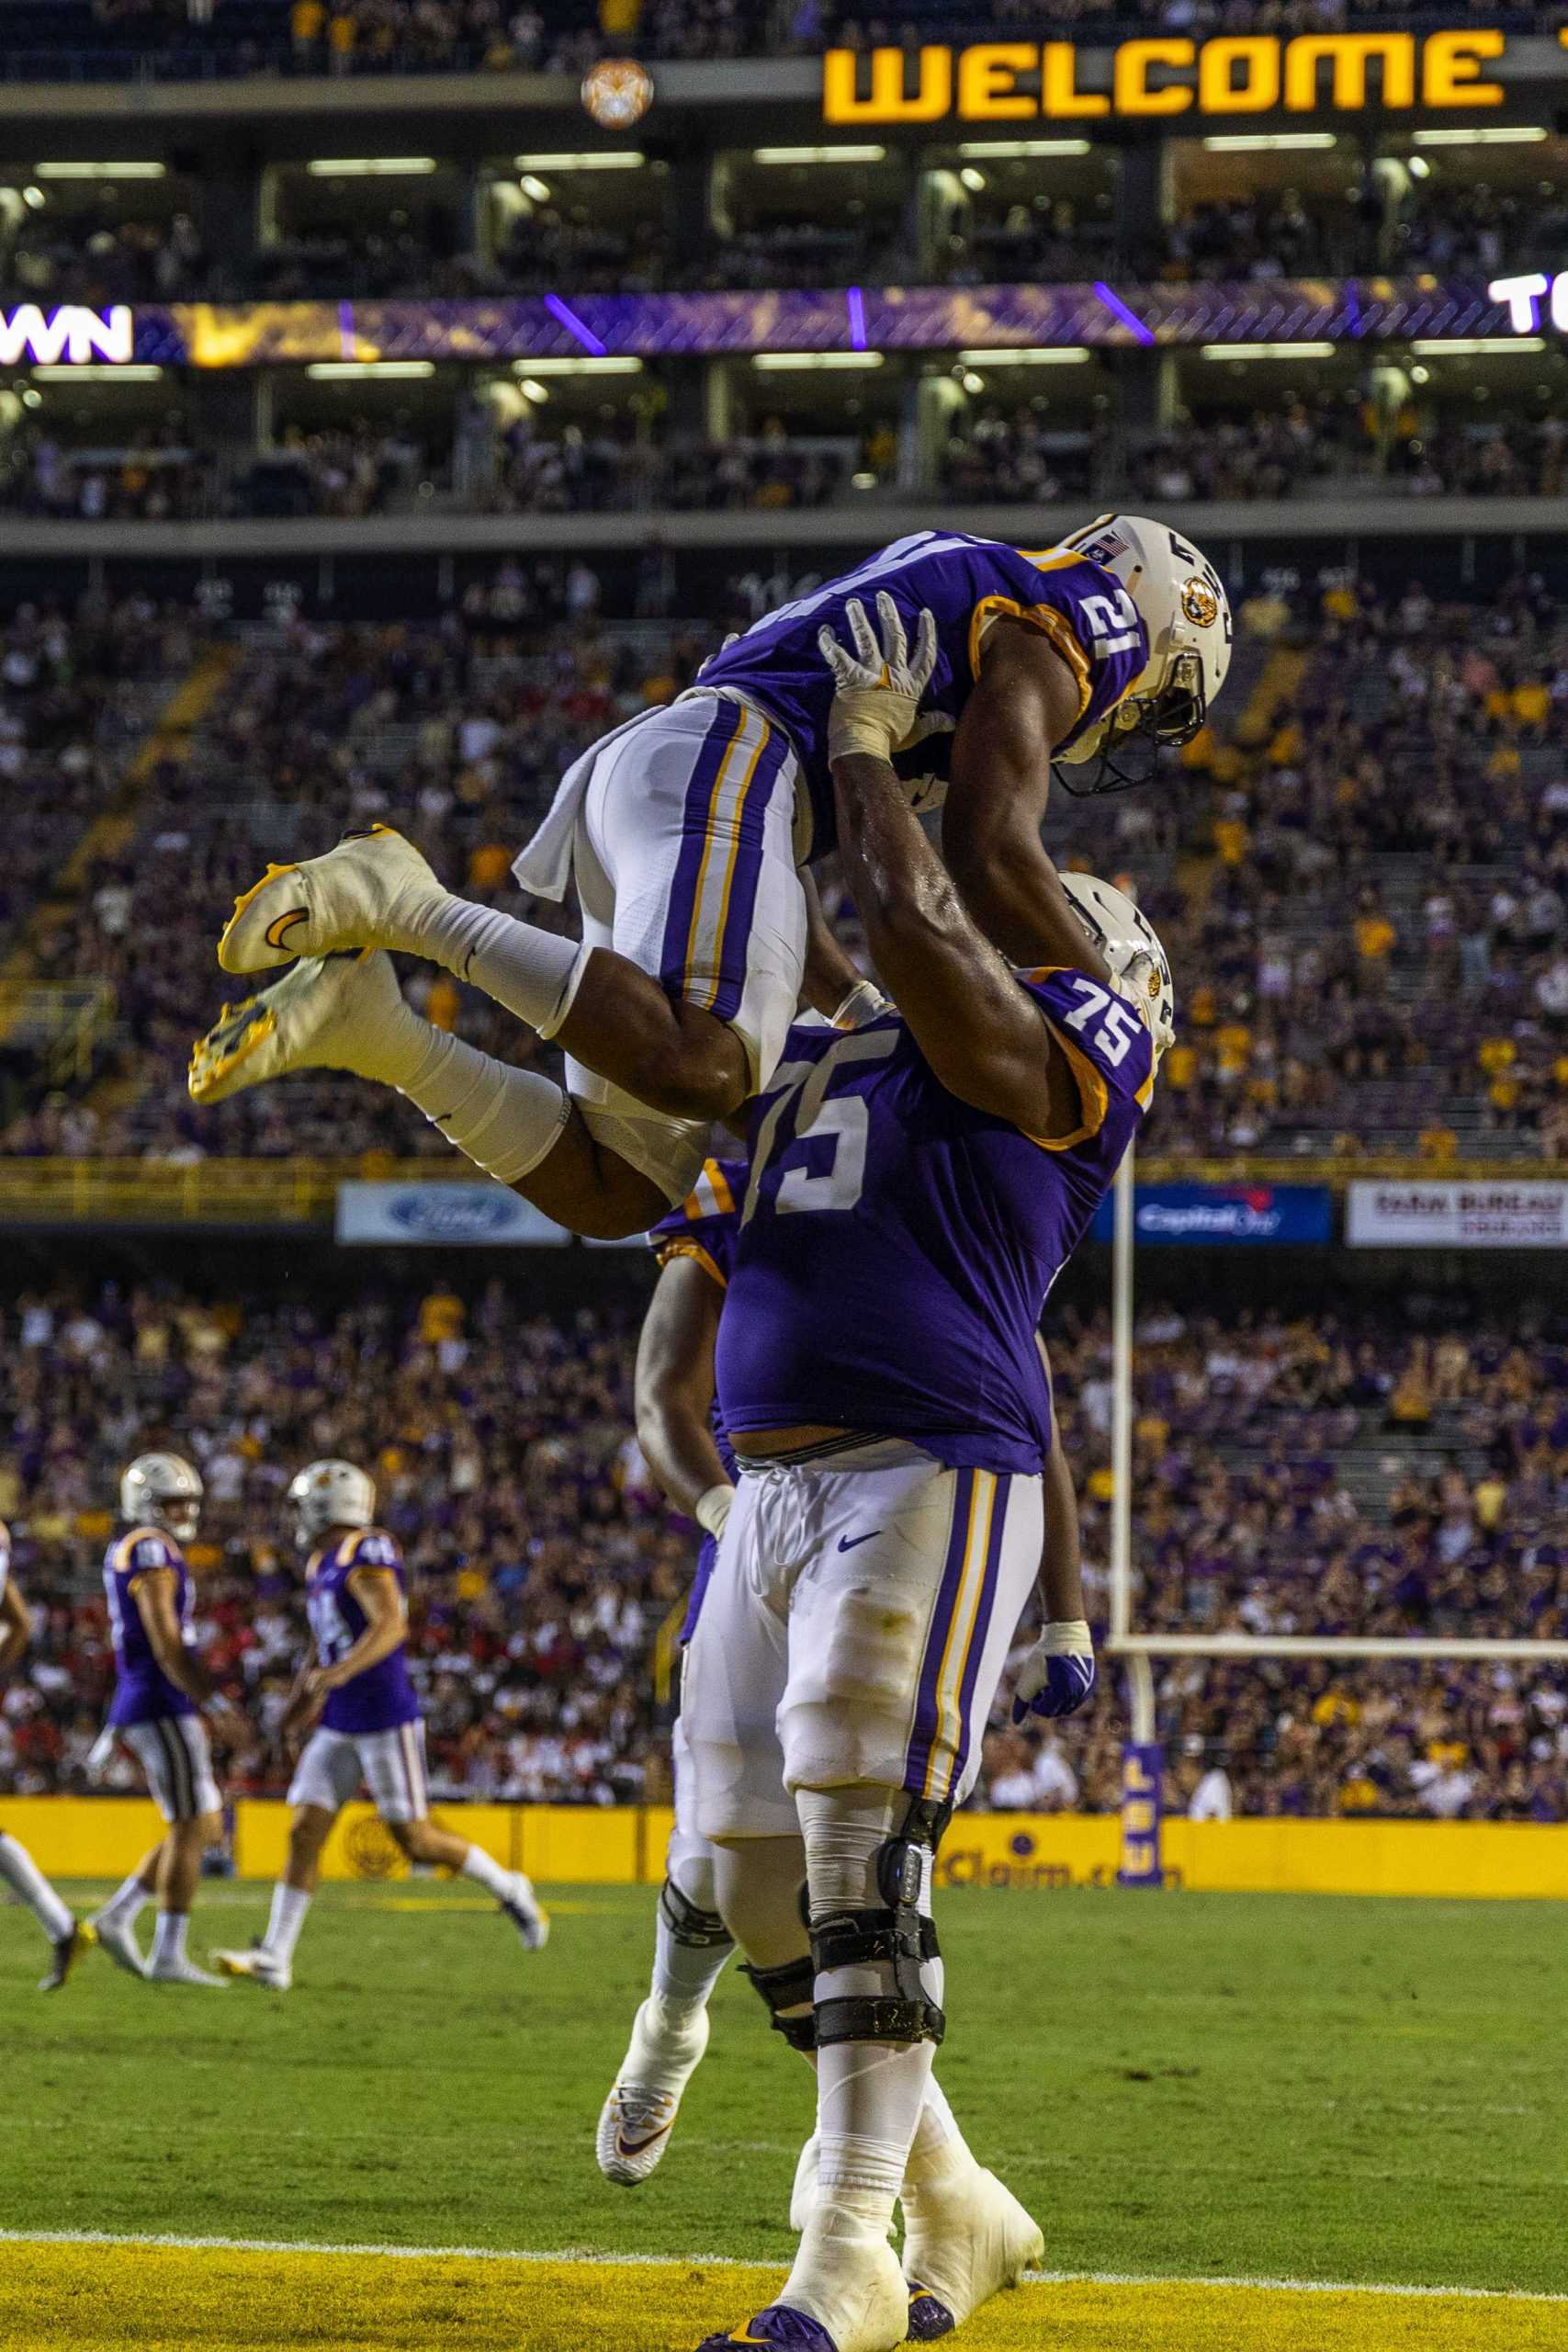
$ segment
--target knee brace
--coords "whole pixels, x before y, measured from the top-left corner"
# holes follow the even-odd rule
[[[659,1899],[660,1917],[676,1943],[694,1949],[728,1948],[734,1941],[718,1913],[702,1908],[690,1901],[671,1878],[666,1877]]]
[[[941,1958],[934,1921],[919,1910],[927,1851],[933,1855],[952,1808],[916,1799],[910,1803],[901,1831],[883,1842],[874,1859],[880,1905],[814,1915],[811,1924],[812,1959],[818,1973],[874,1966],[891,1974],[893,1993],[830,1996],[816,2003],[817,2047],[865,2040],[912,2045],[925,2039],[939,2045],[945,2033],[945,2012],[927,1993],[921,1964]]]
[[[816,1966],[812,1958],[805,1958],[766,1970],[743,1963],[740,1973],[750,1981],[769,2010],[772,2025],[795,2050],[808,2055],[817,2046],[817,2018],[814,2010],[807,2007],[800,2015],[785,2016],[782,2012],[814,2001]]]

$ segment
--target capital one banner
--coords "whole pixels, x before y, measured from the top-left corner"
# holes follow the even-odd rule
[[[1568,1249],[1568,1182],[1547,1181],[1424,1181],[1382,1182],[1358,1179],[1348,1190],[1346,1238],[1350,1246],[1390,1248],[1519,1248]]]
[[[1243,1183],[1224,1185],[1190,1183],[1135,1187],[1135,1238],[1140,1244],[1323,1244],[1332,1239],[1332,1197],[1327,1186]],[[1113,1237],[1114,1201],[1108,1195],[1097,1211],[1092,1228],[1092,1238],[1106,1242]]]

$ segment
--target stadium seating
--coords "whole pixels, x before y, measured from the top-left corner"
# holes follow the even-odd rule
[[[1265,594],[1244,603],[1235,675],[1213,729],[1191,748],[1181,786],[1089,810],[1058,798],[1054,847],[1098,869],[1126,868],[1168,944],[1182,1020],[1150,1125],[1153,1147],[1172,1155],[1404,1153],[1440,1164],[1461,1154],[1568,1156],[1568,790],[1560,773],[1568,717],[1562,625],[1537,588],[1517,581],[1490,606],[1438,611],[1418,586],[1390,606],[1352,582],[1292,606]],[[355,630],[301,625],[199,648],[180,622],[149,616],[117,660],[185,662],[198,681],[174,739],[158,728],[168,689],[132,674],[103,724],[90,792],[43,806],[28,830],[27,902],[51,869],[62,877],[10,970],[34,988],[113,991],[114,1015],[75,1078],[14,1093],[4,1145],[13,1154],[82,1150],[191,1157],[440,1153],[440,1140],[398,1097],[349,1084],[298,1080],[197,1114],[184,1093],[189,1036],[220,999],[211,942],[229,903],[270,858],[310,854],[356,818],[404,822],[454,886],[508,903],[510,855],[547,803],[561,767],[604,727],[688,683],[716,629],[595,621],[598,582],[590,567],[547,563],[441,625]],[[423,973],[413,986],[431,1016],[515,1057],[530,1041],[485,1001]],[[133,886],[167,911],[160,926],[124,926],[126,894]],[[87,832],[85,802],[108,792],[119,815],[111,835]]]
[[[342,1310],[241,1290],[209,1301],[170,1282],[94,1290],[66,1282],[0,1305],[0,1385],[10,1438],[0,1453],[0,1515],[13,1523],[17,1575],[39,1610],[41,1639],[0,1708],[0,1792],[80,1788],[110,1669],[96,1572],[119,1458],[153,1433],[196,1454],[207,1480],[197,1633],[266,1734],[232,1776],[237,1792],[277,1792],[286,1765],[272,1736],[306,1635],[281,1511],[286,1480],[307,1453],[337,1450],[371,1465],[413,1575],[416,1657],[437,1795],[611,1802],[642,1795],[656,1739],[655,1643],[684,1596],[694,1535],[658,1504],[628,1427],[635,1306],[558,1320],[525,1310],[501,1286],[388,1295]],[[1156,1306],[1140,1324],[1138,1622],[1145,1630],[1562,1635],[1568,1623],[1568,1353],[1560,1342],[1482,1323],[1195,1318]],[[1181,1662],[1162,1672],[1159,1708],[1177,1805],[1218,1770],[1246,1812],[1568,1819],[1568,1703],[1552,1669],[1269,1665],[1248,1669]],[[1122,1722],[1109,1703],[1050,1737],[993,1731],[980,1802],[1115,1809]],[[1104,1623],[1111,1355],[1104,1324],[1067,1322],[1054,1338],[1055,1392],[1080,1487],[1091,1616]]]

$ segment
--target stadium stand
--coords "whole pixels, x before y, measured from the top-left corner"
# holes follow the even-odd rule
[[[27,1669],[0,1703],[0,1790],[80,1789],[110,1668],[96,1573],[119,1458],[154,1435],[195,1453],[207,1483],[197,1633],[267,1735],[231,1776],[236,1792],[276,1793],[287,1769],[272,1737],[306,1634],[283,1528],[282,1490],[306,1453],[338,1451],[374,1467],[384,1519],[406,1547],[414,1595],[413,1654],[429,1724],[436,1794],[610,1803],[643,1796],[657,1744],[656,1645],[682,1600],[694,1535],[658,1503],[628,1428],[635,1306],[555,1317],[527,1309],[498,1283],[395,1291],[344,1307],[152,1280],[27,1291],[0,1310],[0,1374],[10,1435],[0,1455],[0,1501],[42,1630]],[[1568,1623],[1568,1350],[1539,1326],[1508,1330],[1472,1314],[1399,1328],[1388,1317],[1215,1318],[1157,1306],[1141,1317],[1137,1557],[1144,1565],[1138,1620],[1151,1630],[1561,1635]],[[1551,1669],[1286,1665],[1243,1669],[1182,1661],[1161,1672],[1161,1723],[1179,1809],[1221,1773],[1237,1812],[1568,1819],[1568,1701]],[[1120,1712],[1107,1704],[1053,1736],[992,1730],[981,1803],[1113,1811],[1120,1772]],[[1104,1625],[1111,1353],[1104,1323],[1067,1315],[1054,1338],[1055,1391],[1080,1487],[1091,1614]]]
[[[1438,1165],[1479,1149],[1495,1159],[1568,1157],[1568,631],[1538,584],[1518,577],[1488,606],[1438,607],[1417,582],[1391,601],[1354,580],[1292,600],[1261,593],[1243,606],[1236,681],[1213,729],[1189,750],[1180,785],[1096,808],[1056,800],[1059,853],[1135,876],[1178,972],[1183,1023],[1150,1122],[1152,1148],[1170,1155],[1403,1153]],[[12,1157],[82,1149],[177,1158],[440,1153],[441,1142],[399,1098],[343,1082],[298,1080],[197,1114],[183,1086],[191,1032],[220,992],[210,945],[215,917],[271,858],[310,853],[355,820],[404,822],[456,888],[507,903],[511,860],[574,752],[645,701],[667,699],[691,680],[716,629],[599,621],[592,567],[547,560],[442,623],[355,629],[305,623],[212,642],[149,612],[117,659],[185,662],[185,677],[119,697],[84,789],[38,815],[28,900],[51,866],[62,878],[10,970],[36,989],[88,990],[111,1008],[77,1077],[17,1093],[0,1139]],[[531,1041],[485,1002],[423,972],[412,983],[432,1016],[516,1057]],[[119,814],[112,835],[83,830],[86,804],[107,797]],[[167,911],[159,926],[126,924],[132,888]],[[101,619],[88,615],[84,650],[90,662]]]

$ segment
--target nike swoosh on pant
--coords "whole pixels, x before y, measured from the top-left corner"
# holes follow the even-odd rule
[[[872,1540],[883,1532],[880,1528],[852,1538],[840,1537],[837,1548],[841,1553],[846,1552]]]

